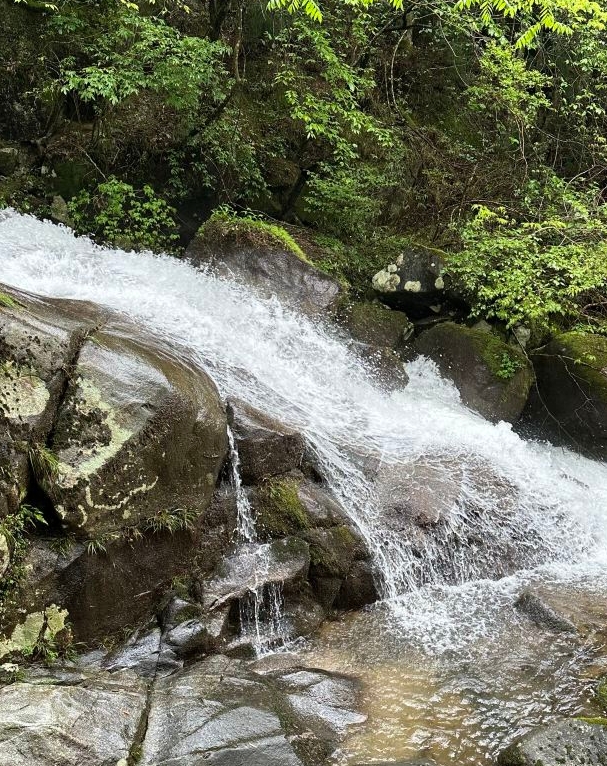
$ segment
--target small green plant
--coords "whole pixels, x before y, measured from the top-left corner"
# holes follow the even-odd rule
[[[50,448],[43,445],[34,445],[29,451],[29,457],[31,466],[37,481],[43,487],[48,487],[57,478],[59,470],[59,461],[57,457]]]
[[[127,249],[148,249],[156,251],[173,250],[178,237],[174,209],[163,199],[156,194],[151,186],[146,185],[139,191],[129,184],[112,176],[91,191],[83,191],[68,203],[69,213],[79,233],[92,235],[101,242],[112,244]]]
[[[521,364],[519,360],[509,354],[505,350],[502,354],[499,366],[496,370],[495,376],[503,380],[509,380],[514,377],[517,371],[521,368]]]
[[[173,509],[171,510],[163,510],[148,518],[143,522],[142,527],[144,531],[150,531],[155,534],[166,531],[172,534],[182,530],[189,530],[193,528],[200,515],[193,509]]]
[[[86,541],[86,550],[88,555],[98,555],[107,552],[107,539],[104,537],[99,537],[97,538],[93,538]]]

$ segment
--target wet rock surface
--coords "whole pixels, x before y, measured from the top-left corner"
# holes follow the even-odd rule
[[[501,753],[497,761],[499,766],[559,766],[563,764],[594,766],[605,766],[607,762],[607,727],[599,724],[592,724],[577,720],[567,720],[534,731],[524,737]]]
[[[146,688],[144,683],[133,673],[105,673],[98,671],[70,671],[60,672],[44,670],[19,682],[0,688],[0,765],[7,766],[112,766],[126,764],[139,727],[146,702]]]
[[[244,484],[258,483],[266,478],[286,473],[301,466],[305,450],[305,442],[302,436],[298,433],[241,401],[231,399],[228,405],[228,415],[239,453],[242,480]]]
[[[229,229],[210,232],[204,226],[187,248],[185,256],[195,265],[208,267],[221,276],[229,276],[267,296],[276,295],[287,304],[311,314],[317,314],[329,310],[337,300],[341,291],[339,283],[318,269],[310,262],[278,242],[258,240],[253,232],[237,232]]]
[[[372,286],[382,301],[390,306],[403,310],[413,318],[421,317],[439,312],[446,297],[442,257],[438,251],[421,247],[410,248],[399,255],[393,263],[388,264],[372,278]]]
[[[428,574],[426,560],[431,560],[436,573],[447,582],[461,582],[486,577],[497,579],[534,563],[537,552],[535,533],[518,513],[519,498],[517,489],[505,479],[494,472],[489,464],[482,462],[469,463],[456,455],[427,454],[406,465],[380,467],[374,478],[383,526],[388,532],[400,537],[405,536],[420,565],[410,567],[410,575],[417,584],[423,584]]]
[[[77,534],[90,536],[142,523],[161,524],[164,516],[179,515],[195,520],[210,504],[218,474],[227,452],[226,417],[214,385],[205,374],[179,361],[162,345],[139,336],[133,327],[107,323],[102,331],[95,332],[84,343],[57,417],[57,422],[50,445],[58,460],[56,475],[45,487],[64,525]]]
[[[423,332],[415,342],[415,348],[417,352],[433,360],[437,365],[441,374],[454,382],[460,393],[463,402],[489,420],[514,422],[518,420],[525,406],[533,380],[533,374],[525,355],[518,349],[506,343],[491,332],[470,328],[450,322],[445,322]]]

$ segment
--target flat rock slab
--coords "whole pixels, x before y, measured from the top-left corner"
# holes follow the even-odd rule
[[[43,674],[29,682],[18,682],[0,689],[0,766],[116,766],[125,763],[134,742],[146,701],[146,686],[132,673],[94,673]]]
[[[498,758],[499,766],[558,766],[565,764],[569,766],[605,766],[607,762],[607,726],[587,723],[583,721],[572,719],[539,729],[530,733],[506,749]]]
[[[247,673],[242,664],[218,656],[169,678],[161,680],[155,687],[141,759],[141,766],[197,766],[202,763],[217,766],[301,766],[301,762],[287,740],[279,718],[274,709],[272,696],[264,684]]]

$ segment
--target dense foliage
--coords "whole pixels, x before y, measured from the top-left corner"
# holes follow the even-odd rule
[[[58,193],[67,200],[70,220],[80,231],[128,246],[170,249],[189,236],[214,208],[227,206],[305,227],[309,251],[321,266],[364,291],[373,273],[411,241],[426,242],[448,253],[449,270],[468,295],[474,313],[512,326],[522,322],[546,329],[580,324],[601,332],[606,280],[604,189],[607,178],[607,56],[604,3],[591,0],[435,0],[421,4],[389,0],[209,0],[189,4],[176,0],[141,4],[119,0],[0,0],[7,27],[0,35],[0,137],[32,145],[36,159],[0,184],[0,200],[47,211]]]

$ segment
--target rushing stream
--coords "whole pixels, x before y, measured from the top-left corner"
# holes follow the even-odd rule
[[[348,738],[340,758],[350,764],[429,754],[442,763],[481,765],[514,730],[538,723],[559,712],[584,711],[587,678],[599,669],[603,637],[592,628],[595,621],[605,621],[607,558],[607,467],[548,445],[523,441],[507,424],[492,425],[463,406],[453,386],[439,378],[432,364],[422,359],[409,365],[410,383],[405,390],[388,394],[377,387],[343,340],[331,330],[271,300],[261,300],[245,288],[201,272],[175,258],[102,249],[60,227],[7,211],[0,213],[0,282],[43,295],[96,301],[124,313],[178,347],[210,372],[224,396],[236,396],[306,434],[334,491],[369,544],[382,577],[385,604],[326,626],[301,656],[311,663],[359,675],[365,683],[369,725]],[[383,469],[404,474],[421,459],[438,471],[457,472],[461,498],[452,506],[443,538],[427,544],[422,557],[381,517],[379,499],[366,471],[370,458]],[[566,634],[550,639],[518,616],[512,606],[520,590],[531,581],[544,589],[588,628],[581,638]],[[501,559],[511,555],[513,538],[524,551],[525,568],[498,583],[478,579],[487,569],[470,538],[488,541],[497,573]],[[252,538],[246,517],[241,525],[242,536]]]

